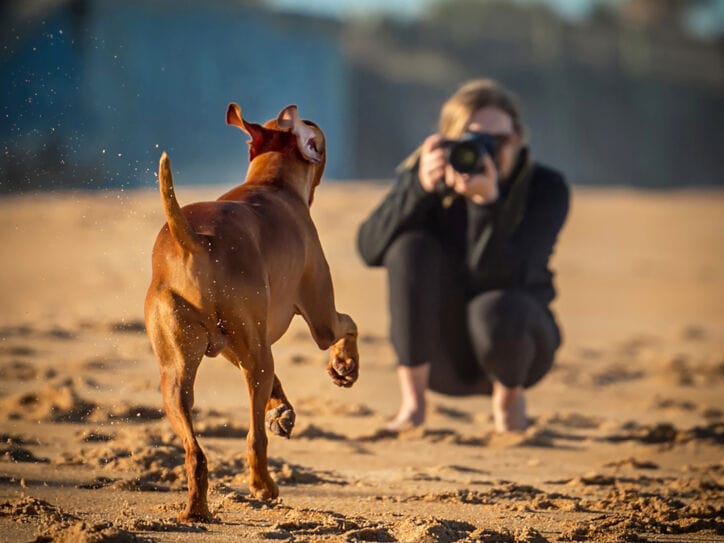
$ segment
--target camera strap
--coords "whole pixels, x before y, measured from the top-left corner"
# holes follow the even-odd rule
[[[475,240],[469,245],[467,261],[469,269],[479,275],[485,276],[489,272],[493,273],[496,265],[495,258],[484,258],[491,253],[499,249],[502,244],[510,238],[522,220],[527,206],[528,190],[533,166],[528,148],[523,148],[520,152],[518,163],[513,173],[507,183],[508,189],[503,197],[490,208],[491,215],[484,227]],[[474,218],[469,216],[468,220]]]

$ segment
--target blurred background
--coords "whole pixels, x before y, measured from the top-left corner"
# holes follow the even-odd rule
[[[435,127],[441,103],[463,80],[483,76],[497,78],[520,96],[535,156],[565,172],[575,184],[651,187],[685,187],[724,184],[724,0],[207,0],[203,2],[160,0],[6,0],[0,3],[1,46],[0,51],[0,192],[79,187],[90,188],[152,186],[160,150],[170,152],[179,183],[239,183],[247,165],[246,135],[224,124],[227,102],[238,101],[247,119],[264,122],[289,103],[297,103],[303,116],[323,126],[328,140],[328,179],[392,178],[395,166]]]

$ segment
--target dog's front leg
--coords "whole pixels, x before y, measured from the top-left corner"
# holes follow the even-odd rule
[[[328,265],[320,249],[320,257],[312,268],[306,272],[302,282],[297,309],[309,325],[314,340],[322,350],[332,347],[327,371],[337,386],[350,387],[357,381],[359,369],[359,358],[357,346],[358,333],[356,324],[350,316],[336,311],[332,283]]]
[[[337,340],[332,346],[327,371],[337,386],[350,387],[357,381],[359,370],[359,356],[357,346],[357,330],[356,325],[352,319],[347,314],[338,314],[339,328],[343,333],[341,339]]]

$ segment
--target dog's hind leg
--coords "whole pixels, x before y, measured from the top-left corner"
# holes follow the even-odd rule
[[[200,321],[194,318],[195,310],[180,300],[161,295],[147,310],[146,322],[151,340],[160,368],[160,382],[164,406],[168,419],[184,446],[188,491],[188,501],[185,511],[179,515],[179,521],[209,521],[213,518],[208,509],[207,499],[208,481],[207,459],[194,434],[191,418],[191,411],[194,401],[194,383],[197,371],[207,346],[207,337],[206,332]]]
[[[278,487],[269,475],[267,463],[267,451],[268,439],[266,434],[265,421],[266,406],[270,400],[274,384],[274,368],[271,350],[268,345],[261,344],[258,348],[251,350],[247,359],[241,358],[247,362],[242,365],[246,380],[250,398],[251,425],[247,437],[248,459],[250,472],[249,477],[249,485],[252,495],[261,499],[275,499],[278,495]]]
[[[296,416],[293,408],[286,396],[284,392],[279,378],[275,375],[270,398],[266,405],[266,410],[265,421],[267,429],[274,434],[283,437],[291,438],[291,433],[294,426]]]

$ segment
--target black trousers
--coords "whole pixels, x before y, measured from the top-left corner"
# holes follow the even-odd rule
[[[471,297],[466,292],[466,282],[455,264],[457,260],[445,250],[439,240],[424,231],[412,231],[400,235],[387,250],[384,263],[388,271],[391,338],[400,365],[413,366],[430,363],[429,389],[451,395],[490,394],[494,380],[508,387],[530,387],[541,379],[551,368],[556,350],[560,344],[560,335],[556,322],[547,308],[524,291],[512,289],[486,291]]]

